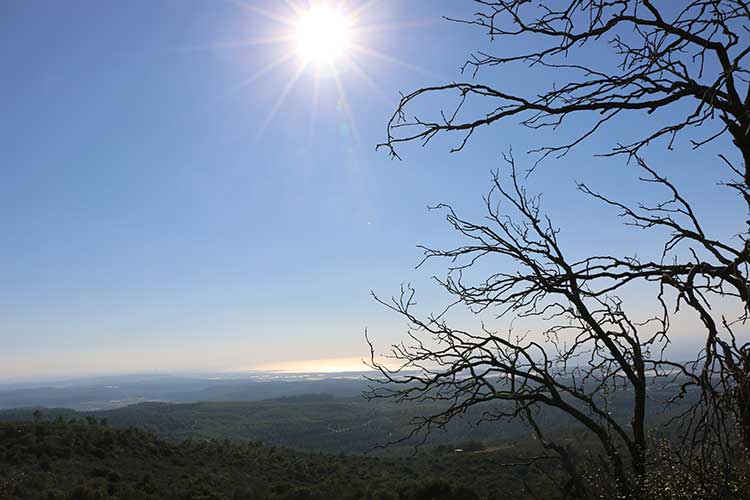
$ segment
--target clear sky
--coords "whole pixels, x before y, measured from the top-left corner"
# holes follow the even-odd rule
[[[358,47],[337,59],[335,74],[313,61],[301,70],[299,41],[283,39],[297,13],[283,1],[214,2],[185,0],[116,2],[12,0],[0,2],[0,377],[151,371],[224,370],[292,365],[299,361],[341,358],[349,365],[368,353],[362,334],[366,326],[381,346],[402,337],[403,323],[371,299],[370,290],[388,296],[405,280],[421,286],[421,304],[437,309],[446,299],[429,284],[429,276],[441,266],[413,270],[421,255],[416,244],[455,241],[439,217],[424,207],[445,200],[468,213],[479,213],[491,169],[501,166],[498,155],[512,145],[520,153],[539,143],[541,137],[513,125],[481,131],[461,154],[447,153],[455,138],[435,141],[429,148],[406,147],[399,162],[376,150],[401,91],[463,78],[459,66],[472,51],[489,45],[481,32],[442,20],[441,16],[467,16],[474,10],[470,2],[422,0],[398,1],[350,2],[346,9],[359,12],[351,34]],[[616,226],[578,233],[575,228],[598,226],[604,213],[574,191],[574,180],[590,179],[595,187],[619,189],[632,175],[619,160],[595,160],[591,156],[638,126],[636,117],[612,127],[560,162],[550,162],[529,181],[545,198],[573,252],[602,247],[637,253],[644,243]],[[725,219],[713,199],[714,181],[699,165],[714,153],[664,153],[658,150],[653,158],[696,170],[686,184],[722,231]],[[488,82],[531,89],[554,78],[519,69],[486,75]]]

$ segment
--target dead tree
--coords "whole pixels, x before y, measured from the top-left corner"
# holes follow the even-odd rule
[[[533,318],[544,327],[527,335],[497,332],[486,326],[477,331],[454,328],[443,314],[421,317],[413,311],[414,291],[408,287],[393,301],[380,301],[409,320],[409,342],[393,346],[390,356],[401,363],[397,370],[371,359],[381,376],[368,395],[414,401],[443,400],[445,410],[417,419],[414,432],[428,432],[476,406],[496,402],[483,418],[525,418],[545,450],[556,455],[571,478],[566,490],[571,497],[586,498],[591,492],[577,464],[566,448],[548,438],[537,418],[542,408],[563,413],[585,427],[598,441],[617,494],[638,497],[641,480],[648,471],[647,389],[652,380],[665,379],[676,383],[675,400],[696,389],[699,398],[678,416],[686,436],[680,453],[709,462],[720,460],[728,470],[739,460],[750,460],[750,344],[745,327],[750,304],[750,227],[737,227],[735,239],[716,238],[679,189],[680,179],[670,180],[646,160],[647,146],[659,143],[673,149],[685,134],[692,149],[714,142],[726,146],[712,167],[731,196],[740,194],[750,219],[750,89],[747,66],[750,49],[750,8],[745,0],[697,0],[673,2],[642,0],[575,0],[536,2],[525,0],[478,0],[474,18],[454,21],[480,27],[492,38],[527,37],[536,49],[528,53],[497,55],[478,53],[463,66],[471,75],[470,80],[422,88],[403,96],[388,125],[388,140],[381,146],[397,157],[400,144],[417,141],[425,144],[438,134],[461,133],[455,152],[464,148],[476,129],[514,119],[532,130],[563,126],[568,116],[591,116],[590,125],[571,142],[538,148],[537,159],[560,157],[626,113],[645,117],[657,112],[672,119],[667,125],[656,125],[635,142],[615,143],[603,156],[622,155],[639,168],[644,186],[660,189],[665,198],[659,203],[630,205],[580,183],[580,191],[617,210],[628,225],[666,235],[659,260],[645,262],[635,257],[600,255],[579,259],[568,258],[553,222],[541,211],[540,198],[529,194],[519,180],[514,159],[508,155],[508,181],[496,172],[491,192],[485,198],[486,220],[471,223],[444,204],[448,222],[466,241],[455,249],[425,249],[425,259],[448,258],[452,265],[439,283],[460,304],[476,312],[492,312],[498,317]],[[568,79],[537,95],[523,96],[481,81],[493,68],[515,65],[561,70]],[[671,359],[665,347],[670,343],[670,319],[681,310],[693,310],[705,331],[705,345],[692,362]],[[631,285],[652,291],[657,315],[638,319],[617,294]],[[456,97],[449,110],[439,110],[434,118],[409,117],[409,109],[425,96],[438,94]],[[606,407],[614,390],[626,395],[630,402],[629,422],[613,417]],[[585,54],[588,46],[606,45],[617,64],[599,64]],[[504,261],[481,280],[466,278],[479,263],[500,257]],[[487,109],[478,117],[464,116],[465,103]]]

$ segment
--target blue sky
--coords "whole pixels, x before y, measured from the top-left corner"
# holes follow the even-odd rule
[[[429,148],[404,147],[403,161],[394,161],[374,146],[384,139],[386,124],[401,91],[462,78],[458,68],[471,51],[489,44],[480,32],[443,21],[440,16],[471,13],[470,2],[382,0],[362,13],[361,24],[390,28],[362,33],[358,42],[382,56],[357,55],[357,64],[369,77],[369,82],[343,63],[338,74],[345,97],[332,77],[305,70],[271,117],[270,113],[295,71],[295,58],[248,83],[247,79],[291,50],[288,43],[231,46],[233,41],[274,37],[286,28],[258,10],[292,15],[279,1],[217,2],[172,0],[124,2],[3,2],[0,6],[0,53],[3,64],[0,103],[0,377],[140,371],[231,370],[299,360],[360,357],[368,354],[362,333],[366,326],[382,346],[401,337],[404,324],[369,298],[370,290],[389,296],[404,280],[419,284],[423,306],[436,309],[447,300],[428,283],[438,264],[415,271],[420,243],[440,244],[455,241],[439,217],[424,207],[444,200],[469,213],[479,213],[491,169],[501,166],[498,155],[512,145],[519,156],[544,138],[512,125],[481,131],[461,154],[447,153],[456,138],[437,139]],[[608,247],[630,253],[649,248],[647,241],[611,226],[600,226],[595,233],[575,229],[599,226],[605,212],[575,193],[574,180],[591,179],[595,187],[621,189],[633,175],[617,160],[593,160],[592,155],[612,143],[611,136],[633,133],[638,116],[617,124],[560,162],[549,162],[529,181],[534,189],[545,192],[545,202],[560,226],[569,227],[567,244],[573,253]],[[652,158],[674,168],[694,168],[685,189],[702,195],[702,203],[720,230],[730,227],[713,194],[715,179],[701,166],[715,151],[693,154],[655,150]],[[519,69],[486,75],[487,81],[530,90],[554,77]],[[316,79],[320,90],[317,105],[312,105]]]

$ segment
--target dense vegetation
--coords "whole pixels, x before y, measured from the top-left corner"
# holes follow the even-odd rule
[[[68,422],[0,423],[0,500],[41,500],[168,499],[183,500],[300,499],[434,499],[513,498],[523,493],[523,469],[502,469],[497,464],[509,458],[498,451],[443,453],[438,450],[415,457],[385,458],[304,453],[259,444],[212,440],[187,440],[179,444],[162,441],[152,434],[135,428],[121,429],[110,427],[92,417],[87,421]]]
[[[309,395],[262,401],[210,402],[180,404],[144,403],[111,410],[88,412],[80,412],[64,409],[40,409],[39,418],[43,420],[94,418],[98,420],[105,419],[114,427],[137,427],[154,433],[162,439],[175,442],[189,439],[227,439],[245,441],[259,441],[265,444],[310,451],[380,454],[384,452],[376,447],[408,433],[410,420],[417,410],[414,406],[393,404],[389,402],[369,403],[360,398],[337,398],[327,395]],[[528,431],[523,425],[500,425],[491,422],[478,427],[466,421],[455,421],[445,432],[437,432],[430,437],[429,445],[445,445],[473,441],[481,441],[493,445],[527,435]],[[0,410],[0,421],[31,421],[35,409]],[[411,454],[416,440],[398,446],[388,447],[387,454]]]
[[[105,419],[114,427],[137,427],[154,433],[161,439],[176,442],[188,439],[206,439],[250,441],[308,451],[403,455],[412,453],[416,439],[383,450],[375,447],[405,436],[411,428],[410,421],[413,416],[436,409],[438,403],[398,404],[391,401],[367,401],[362,398],[328,394],[310,394],[255,401],[202,402],[177,404],[147,402],[110,410],[90,411],[75,411],[68,409],[40,408],[39,420],[80,419],[92,417],[98,420]],[[427,442],[428,446],[457,445],[471,441],[479,441],[490,447],[528,440],[531,430],[521,422],[486,422],[480,425],[474,425],[486,407],[469,410],[463,419],[456,419],[442,431],[434,431]],[[669,417],[660,403],[672,394],[654,386],[649,393],[654,402],[652,420],[656,428]],[[537,416],[554,433],[575,426],[571,419],[553,411]],[[32,421],[35,407],[0,411],[0,421]],[[609,408],[613,415],[625,422],[628,417],[624,396],[610,400]],[[679,411],[680,406],[671,406],[669,412]]]
[[[412,443],[361,453],[364,449],[405,432],[413,407],[318,395],[261,401],[177,404],[145,403],[107,411],[85,412],[63,409],[19,409],[0,412],[0,475],[0,500],[173,499],[179,500],[236,499],[386,499],[415,500],[560,498],[561,468],[551,460],[536,460],[542,449],[524,426],[493,423],[478,427],[455,421],[448,431],[437,433],[416,452]],[[729,497],[717,496],[714,486],[721,472],[707,464],[698,466],[704,476],[686,474],[677,466],[654,455],[655,467],[646,479],[650,497],[665,500],[712,500]],[[597,459],[600,449],[582,429],[563,419],[539,415],[556,428],[555,439],[580,458],[593,484],[601,476]],[[750,480],[741,474],[735,484],[729,485],[733,499],[750,498]],[[651,436],[667,441],[676,435],[664,427],[652,429]],[[612,404],[613,412],[618,413],[619,404]]]

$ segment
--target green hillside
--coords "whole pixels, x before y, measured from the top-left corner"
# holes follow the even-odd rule
[[[137,427],[156,434],[161,439],[177,442],[191,438],[255,442],[313,452],[403,455],[413,453],[414,440],[382,450],[376,447],[403,437],[412,429],[410,422],[413,417],[438,412],[438,403],[400,404],[385,400],[366,401],[361,397],[337,397],[331,394],[307,394],[259,401],[198,402],[175,404],[148,402],[109,410],[83,411],[55,408],[40,408],[39,419],[47,421],[93,418],[106,420],[112,427]],[[468,410],[466,414],[450,423],[444,431],[435,431],[428,437],[427,446],[443,445],[459,447],[469,441],[478,441],[489,447],[525,441],[532,431],[519,421],[487,422],[476,426],[484,411],[491,409],[492,403]],[[669,395],[655,387],[651,392],[650,420],[655,431],[681,408],[673,405],[666,413],[661,403]],[[580,427],[558,412],[543,412],[536,416],[549,432],[565,432]],[[612,415],[626,422],[630,415],[628,394],[612,399],[609,405]],[[34,408],[0,410],[0,421],[33,421]]]
[[[502,451],[458,454],[454,453],[434,453],[414,457],[384,458],[303,453],[259,444],[211,440],[188,440],[181,443],[171,443],[160,440],[153,434],[134,428],[124,429],[112,428],[90,419],[86,422],[0,423],[0,500],[103,500],[107,499],[224,500],[277,499],[294,500],[337,499],[470,500],[476,498],[522,498],[525,471],[521,468],[503,469],[497,465],[508,458]]]
[[[92,412],[78,412],[66,409],[40,409],[40,419],[49,421],[61,418],[67,420],[93,417],[98,420],[105,419],[113,427],[137,427],[151,432],[168,441],[182,441],[189,438],[250,441],[308,451],[340,453],[412,454],[415,440],[383,451],[375,447],[404,436],[410,431],[410,419],[420,412],[435,410],[425,405],[401,405],[386,401],[368,402],[360,398],[336,398],[325,395],[307,395],[303,396],[261,401],[187,403],[188,404],[144,403],[116,409]],[[445,432],[435,432],[428,441],[429,445],[457,445],[467,441],[481,441],[490,446],[528,435],[529,430],[519,423],[487,423],[481,426],[471,425],[477,420],[469,415],[466,419],[453,421]],[[35,409],[0,410],[0,421],[32,421]]]

